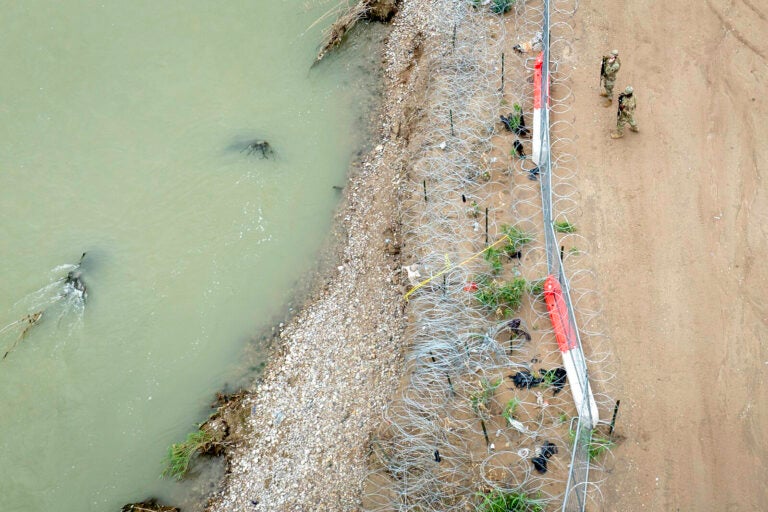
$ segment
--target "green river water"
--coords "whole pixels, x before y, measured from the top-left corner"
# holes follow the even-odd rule
[[[311,69],[325,23],[312,24],[336,2],[260,0],[245,2],[157,2],[31,1],[2,3],[0,57],[4,78],[0,83],[0,227],[2,250],[0,269],[0,352],[5,353],[21,336],[25,325],[13,322],[41,310],[44,317],[0,363],[0,512],[117,511],[123,504],[154,496],[192,510],[210,484],[204,475],[184,484],[160,478],[169,444],[180,441],[210,412],[215,392],[244,379],[260,360],[248,346],[283,315],[297,283],[305,281],[330,228],[339,193],[333,185],[344,185],[350,161],[364,143],[366,111],[373,102],[372,46],[381,38],[380,28],[368,27],[348,45]],[[81,268],[88,295],[85,305],[74,293],[64,297],[65,277],[86,251]],[[252,139],[267,139],[276,151],[274,160],[239,151]]]

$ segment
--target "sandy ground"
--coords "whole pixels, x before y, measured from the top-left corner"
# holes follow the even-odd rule
[[[768,444],[768,392],[764,384],[768,365],[768,310],[765,288],[768,283],[768,193],[763,177],[768,163],[765,82],[768,77],[768,3],[751,0],[662,1],[638,0],[610,8],[607,2],[582,0],[575,18],[574,50],[579,63],[571,81],[576,100],[568,115],[577,124],[577,154],[583,218],[577,221],[593,244],[594,267],[598,273],[606,325],[618,363],[617,390],[621,405],[616,431],[627,439],[614,449],[607,480],[600,486],[605,496],[604,510],[768,510]],[[609,132],[615,125],[615,107],[603,109],[598,92],[599,61],[612,48],[620,49],[622,62],[616,89],[632,84],[637,92],[639,135],[627,130],[624,139],[609,140]]]

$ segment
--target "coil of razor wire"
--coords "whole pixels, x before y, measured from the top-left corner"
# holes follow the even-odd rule
[[[555,393],[553,387],[518,387],[512,377],[519,374],[543,379],[542,372],[562,364],[540,289],[531,285],[551,273],[560,278],[574,326],[578,323],[590,369],[589,380],[601,411],[610,408],[611,357],[601,327],[594,273],[588,269],[589,242],[577,233],[557,235],[553,221],[578,217],[580,200],[573,181],[579,168],[572,154],[574,127],[564,119],[549,119],[569,111],[573,96],[567,82],[573,67],[571,16],[577,8],[575,1],[515,2],[510,13],[499,17],[478,0],[441,0],[435,3],[445,13],[432,29],[445,37],[452,51],[424,56],[431,65],[427,101],[421,105],[423,119],[440,120],[426,126],[409,173],[411,181],[402,221],[409,248],[401,278],[413,292],[409,295],[408,378],[399,397],[385,411],[383,423],[372,439],[364,502],[365,510],[480,511],[497,496],[524,496],[534,508],[583,510],[587,502],[601,500],[590,448],[591,436],[567,392]],[[545,118],[547,157],[536,182],[531,160],[498,150],[508,141],[498,117],[518,106],[529,116],[533,105],[533,89],[529,81],[535,63],[532,54],[506,54],[502,66],[500,58],[510,40],[529,41],[542,31],[547,75],[556,77]],[[483,299],[486,290],[517,281],[528,283],[518,310]],[[511,226],[533,236],[514,253],[489,251],[505,245],[504,232]],[[530,142],[521,140],[524,153],[530,153]],[[500,78],[505,65],[503,91]]]

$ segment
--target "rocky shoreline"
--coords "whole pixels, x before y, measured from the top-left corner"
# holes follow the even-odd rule
[[[420,85],[409,82],[409,72],[430,29],[430,20],[440,15],[436,6],[426,1],[404,1],[393,21],[383,57],[384,75],[384,97],[379,116],[379,141],[352,174],[336,218],[335,234],[338,241],[338,265],[306,305],[278,334],[278,345],[256,389],[239,400],[239,411],[230,414],[239,441],[226,443],[229,471],[221,490],[211,497],[207,506],[208,511],[358,510],[361,504],[369,437],[399,384],[403,368],[405,319],[400,254],[402,242],[398,218],[400,193],[404,186],[408,156],[407,138],[402,137],[411,122],[406,115],[408,100]]]

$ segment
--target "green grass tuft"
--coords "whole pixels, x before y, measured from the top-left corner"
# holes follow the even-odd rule
[[[163,472],[162,476],[172,477],[178,480],[182,479],[188,471],[191,459],[202,448],[214,441],[213,434],[209,431],[200,429],[188,434],[186,440],[182,443],[174,443],[169,449],[168,457],[165,470]]]
[[[588,450],[590,460],[594,460],[605,452],[609,450],[613,447],[615,443],[610,439],[598,436],[595,435],[594,430],[592,437]]]
[[[576,232],[576,227],[568,221],[559,221],[554,224],[555,230],[559,233],[572,233]]]
[[[477,391],[470,396],[470,400],[472,404],[472,407],[475,412],[481,419],[485,417],[485,411],[487,411],[487,407],[496,390],[502,382],[502,378],[495,381],[490,381],[483,377],[480,381],[480,390]]]
[[[593,429],[591,433],[590,442],[587,448],[589,459],[590,461],[594,460],[605,452],[611,449],[615,444],[613,441],[607,438],[597,435],[597,431]],[[572,430],[569,431],[572,443],[576,442],[576,432]]]
[[[517,408],[520,402],[517,398],[512,398],[514,399],[509,400],[505,407],[503,413],[502,411],[502,415],[507,421],[509,424],[513,418],[514,420],[514,415]]]
[[[544,284],[547,278],[541,278],[528,282],[528,292],[533,295],[538,297],[542,295],[544,288]]]
[[[482,502],[476,510],[479,512],[543,512],[545,510],[538,500],[532,498],[522,492],[504,492],[500,490],[495,490],[488,493],[478,493],[477,496],[482,498]]]
[[[556,379],[557,375],[556,374],[556,370],[552,369],[554,370],[549,370],[545,371],[541,374],[543,379],[542,384],[543,387],[548,388],[552,387],[553,384]]]

